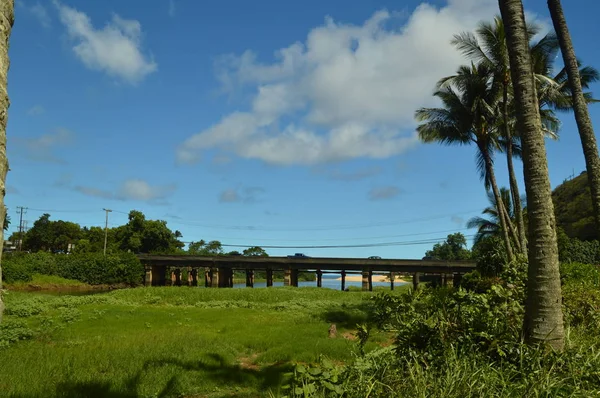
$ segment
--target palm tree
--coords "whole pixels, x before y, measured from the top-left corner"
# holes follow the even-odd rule
[[[520,243],[523,252],[526,252],[526,235],[518,186],[513,163],[513,156],[520,157],[520,150],[518,133],[515,129],[514,105],[512,99],[512,87],[510,79],[510,71],[504,26],[500,16],[496,16],[492,22],[481,22],[474,33],[464,32],[455,36],[452,42],[462,53],[477,63],[485,63],[494,73],[494,85],[501,86],[503,98],[501,102],[502,124],[502,136],[499,141],[500,146],[506,154],[512,200],[515,204],[516,212],[515,216]],[[530,49],[533,62],[543,127],[547,136],[554,139],[558,138],[557,132],[560,124],[552,109],[570,110],[570,94],[565,81],[565,74],[564,69],[552,78],[553,68],[553,63],[559,47],[556,37],[553,33],[548,33],[537,42],[531,44]],[[586,89],[590,83],[598,79],[598,74],[595,69],[588,67],[581,69],[582,83]],[[540,30],[536,24],[527,24],[529,38],[535,36]],[[586,98],[591,101],[591,94],[586,93]]]
[[[548,5],[555,30],[557,34],[569,84],[572,95],[572,102],[586,162],[587,174],[591,193],[591,197],[597,229],[600,231],[600,158],[598,155],[598,151],[596,139],[588,110],[585,96],[583,92],[582,84],[579,67],[579,63],[576,57],[569,31],[560,0],[548,0]]]
[[[493,159],[494,151],[497,147],[497,119],[496,110],[499,97],[496,88],[492,86],[491,71],[487,65],[481,63],[470,67],[461,66],[456,75],[449,78],[441,79],[438,83],[434,95],[442,100],[443,108],[422,108],[416,111],[415,117],[421,123],[417,128],[419,138],[426,143],[436,142],[448,145],[466,145],[475,144],[478,150],[477,155],[477,165],[483,180],[488,181],[498,205],[502,230],[507,252],[508,258],[512,260],[513,254],[509,234],[510,222],[502,212],[503,204],[497,185],[493,165]]]
[[[0,208],[4,207],[4,202],[6,175],[8,171],[8,161],[6,151],[6,129],[9,104],[10,105],[7,88],[7,78],[9,66],[9,56],[8,52],[10,36],[14,22],[14,0],[0,0],[0,23],[1,27],[0,32]],[[2,276],[1,257],[3,249],[4,237],[4,230],[0,228],[0,325],[2,322],[2,317],[4,308],[4,304],[2,300]],[[4,226],[5,212],[0,212],[0,222]]]
[[[497,236],[501,234],[500,217],[499,218],[498,208],[495,197],[492,192],[488,192],[488,200],[491,205],[487,207],[482,211],[482,215],[487,216],[487,218],[476,216],[468,220],[467,224],[467,228],[477,228],[477,232],[474,238],[473,244],[476,245],[482,240],[490,236]],[[510,220],[514,222],[515,218],[515,213],[512,203],[511,190],[502,186],[500,189],[500,194],[505,208]]]
[[[538,101],[523,7],[521,0],[499,0],[500,9],[506,32],[506,37],[515,102],[518,129],[520,133],[523,151],[524,177],[528,203],[529,241],[529,257],[527,293],[524,322],[524,337],[528,343],[546,343],[555,349],[560,350],[564,349],[564,328],[561,304],[561,291],[555,217],[553,207],[544,139]]]

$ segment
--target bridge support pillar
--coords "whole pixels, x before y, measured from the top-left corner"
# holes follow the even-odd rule
[[[145,272],[144,286],[148,286],[146,287],[152,286],[152,277],[153,267],[151,266],[146,265],[144,266]]]
[[[219,282],[219,269],[217,268],[210,268],[208,273],[209,275],[209,287],[216,288],[220,287]]]
[[[254,287],[254,270],[248,270],[247,268],[246,273],[246,287]]]
[[[266,286],[268,287],[272,287],[273,285],[273,270],[271,269],[266,269]]]
[[[165,277],[166,281],[166,286],[173,286],[175,283],[175,278],[174,269],[170,267],[169,267]]]
[[[344,291],[345,291],[346,287],[345,288],[346,276],[346,272],[347,271],[343,270],[341,272],[341,290]]]
[[[418,272],[415,272],[413,275],[413,289],[416,290],[418,288],[420,280],[420,276]]]
[[[319,268],[316,273],[317,273],[317,287],[322,287],[322,272]]]
[[[392,292],[394,290],[395,274],[394,272],[390,272],[390,286]]]
[[[292,269],[291,272],[291,285],[294,287],[298,287],[298,277],[299,271],[296,269]]]
[[[292,273],[292,269],[290,268],[289,268],[284,271],[284,286],[291,286]]]
[[[188,284],[191,286],[198,286],[198,269],[193,267],[190,267],[188,271]]]
[[[362,290],[365,291],[372,291],[372,272],[369,268],[368,270],[363,270],[362,273]]]

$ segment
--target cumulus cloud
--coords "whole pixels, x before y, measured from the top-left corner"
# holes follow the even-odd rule
[[[393,186],[386,186],[373,188],[368,192],[368,198],[373,201],[381,200],[385,200],[392,199],[396,197],[400,194],[400,188]]]
[[[61,22],[67,30],[69,36],[75,44],[72,49],[76,56],[90,69],[102,71],[108,74],[133,84],[137,83],[150,74],[157,70],[157,64],[148,56],[142,52],[142,35],[141,24],[136,20],[125,19],[116,14],[112,15],[112,20],[100,29],[96,29],[87,14],[55,1],[55,5],[58,9]]]
[[[131,179],[124,182],[121,186],[117,194],[117,197],[125,200],[131,200],[150,201],[160,199],[164,199],[174,192],[177,187],[173,184],[152,186],[146,181],[139,179]]]
[[[32,107],[27,111],[27,114],[31,116],[35,116],[43,114],[45,112],[45,108],[43,106],[39,105],[36,105]]]
[[[85,195],[99,198],[119,200],[123,201],[127,200],[142,201],[158,204],[164,204],[166,199],[175,191],[176,187],[174,184],[162,185],[152,185],[141,179],[130,179],[124,181],[115,192],[88,186],[84,186],[78,185],[73,187],[74,190]]]
[[[234,188],[226,189],[220,192],[219,197],[219,202],[224,203],[237,203],[241,202],[246,203],[253,203],[258,200],[258,196],[265,191],[263,187],[256,187],[250,186],[248,187],[238,188]]]
[[[415,8],[400,28],[391,27],[401,15],[383,10],[375,13],[360,25],[340,23],[327,16],[324,24],[310,30],[304,42],[297,42],[275,51],[274,62],[262,61],[257,53],[249,50],[240,55],[228,55],[221,57],[216,65],[217,75],[225,90],[251,90],[252,96],[248,107],[227,115],[215,124],[188,138],[177,150],[177,160],[183,164],[200,161],[203,150],[218,148],[246,158],[260,159],[268,163],[282,165],[311,165],[357,158],[381,159],[404,153],[417,143],[413,115],[416,108],[436,104],[432,94],[435,84],[441,77],[452,74],[458,65],[465,62],[461,55],[449,42],[454,34],[474,28],[480,20],[492,18],[497,11],[497,3],[492,0],[449,0],[445,6],[439,8],[424,2]]]
[[[37,137],[16,137],[14,138],[17,149],[23,153],[25,157],[31,160],[61,164],[65,164],[67,162],[55,154],[55,150],[71,143],[74,135],[67,129],[63,128],[57,128],[51,133],[44,134]]]

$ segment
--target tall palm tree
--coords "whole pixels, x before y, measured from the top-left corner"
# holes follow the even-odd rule
[[[496,16],[492,22],[483,21],[478,26],[475,33],[464,32],[455,36],[452,42],[462,53],[476,63],[485,63],[494,73],[494,85],[501,86],[503,99],[499,110],[502,114],[502,136],[499,143],[506,155],[512,199],[516,206],[516,223],[522,251],[526,253],[526,234],[518,185],[513,163],[513,156],[520,156],[519,138],[515,126],[514,108],[509,64],[504,25],[500,16]],[[566,83],[564,68],[558,75],[553,76],[553,63],[559,49],[558,41],[553,33],[548,33],[538,41],[530,44],[530,48],[534,70],[543,128],[547,136],[556,140],[560,124],[552,109],[570,111],[570,93]],[[587,88],[590,82],[598,80],[598,72],[589,66],[581,69],[583,87]],[[540,32],[539,26],[528,23],[527,27],[529,38],[534,36]],[[591,102],[591,94],[586,93],[586,98]]]
[[[473,217],[467,221],[467,228],[478,228],[474,239],[474,245],[478,244],[481,240],[490,236],[498,236],[502,233],[500,223],[500,217],[498,211],[498,206],[495,197],[492,192],[488,192],[488,200],[490,205],[482,211],[482,215],[487,216],[486,218],[479,216]],[[511,221],[514,221],[515,215],[510,189],[503,187],[500,190],[500,195],[507,213]]]
[[[4,208],[4,202],[6,175],[8,171],[8,162],[6,150],[6,129],[9,105],[10,105],[7,88],[7,78],[9,66],[9,57],[8,52],[10,36],[14,22],[14,0],[0,0],[0,208]],[[0,228],[0,325],[2,322],[2,317],[4,308],[4,304],[2,300],[2,276],[1,257],[3,249],[4,237],[4,230]],[[4,225],[5,212],[0,212],[0,225]]]
[[[529,257],[527,293],[524,322],[524,336],[527,342],[532,343],[543,342],[558,350],[564,349],[564,327],[561,303],[561,291],[555,217],[553,207],[544,139],[538,101],[523,7],[521,0],[498,0],[505,28],[516,109],[517,126],[521,136],[521,143],[523,152],[524,176],[528,205],[529,241]]]
[[[591,197],[597,229],[600,236],[600,156],[599,158],[596,139],[587,106],[586,99],[583,92],[578,60],[577,60],[567,24],[560,0],[548,0],[548,5],[555,30],[557,34],[569,84],[572,94],[572,101],[575,117],[581,140],[585,159],[588,179],[591,193]]]
[[[509,235],[510,222],[502,212],[503,204],[496,181],[493,164],[494,151],[497,147],[497,120],[496,110],[499,96],[490,78],[491,71],[487,65],[482,63],[469,67],[461,65],[456,75],[451,77],[452,81],[449,85],[448,78],[442,79],[438,82],[434,96],[441,98],[443,108],[422,108],[416,111],[415,118],[421,123],[417,128],[419,138],[426,143],[436,142],[448,145],[467,145],[474,144],[477,148],[477,165],[484,180],[488,180],[499,208],[500,220],[507,253],[509,259],[513,259],[513,253]]]

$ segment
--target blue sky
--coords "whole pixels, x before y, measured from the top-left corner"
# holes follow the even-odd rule
[[[492,18],[498,11],[494,0],[408,1],[277,1],[107,0],[100,2],[70,0],[61,2],[16,0],[16,20],[10,44],[8,151],[11,170],[8,176],[6,202],[16,229],[16,206],[29,207],[25,218],[30,226],[46,210],[56,219],[72,220],[83,225],[104,225],[104,208],[111,208],[110,226],[125,224],[130,209],[142,210],[149,219],[165,219],[170,227],[182,231],[185,241],[218,239],[226,244],[276,246],[351,245],[403,242],[390,246],[323,249],[267,249],[272,256],[300,252],[313,256],[420,258],[435,240],[457,230],[471,236],[464,223],[487,205],[486,195],[475,168],[475,149],[419,144],[415,138],[413,113],[418,107],[436,105],[431,95],[436,81],[465,61],[449,43],[452,34],[472,29],[478,21]],[[572,114],[563,114],[560,142],[547,142],[552,187],[586,168]],[[600,59],[594,39],[600,32],[594,16],[600,11],[600,4],[564,3],[577,55],[586,63],[600,68]],[[551,25],[545,2],[525,1],[528,16],[547,26]],[[501,156],[495,163],[500,185],[509,184]],[[599,114],[599,106],[591,106],[593,121]]]

